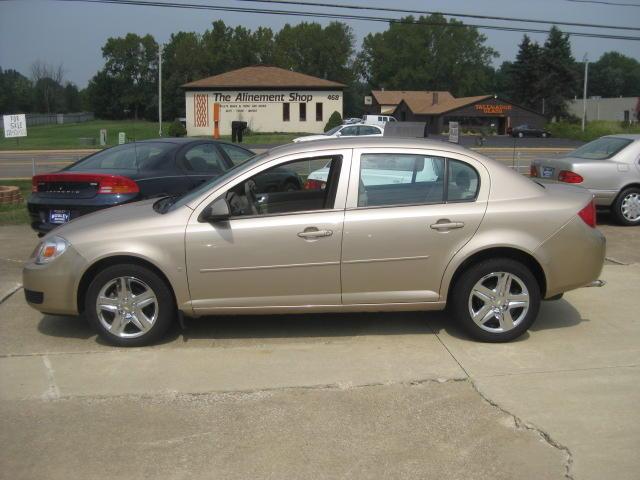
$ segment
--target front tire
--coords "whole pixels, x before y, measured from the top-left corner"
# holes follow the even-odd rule
[[[111,344],[124,347],[134,347],[147,345],[157,342],[165,333],[176,317],[176,308],[172,292],[163,279],[151,269],[139,265],[123,264],[109,267],[97,274],[89,286],[85,300],[85,313],[89,322],[103,339]]]
[[[612,206],[612,212],[618,222],[619,223],[626,226],[633,226],[640,225],[640,188],[636,187],[630,187],[632,188],[625,189],[616,199]]]
[[[541,298],[539,286],[531,271],[523,264],[511,258],[485,260],[472,266],[462,273],[454,286],[450,300],[450,308],[455,318],[472,338],[486,342],[507,342],[519,337],[533,324],[538,314]]]

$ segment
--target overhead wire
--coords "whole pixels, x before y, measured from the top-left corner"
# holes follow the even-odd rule
[[[509,27],[502,25],[489,25],[443,22],[434,22],[378,16],[369,16],[349,14],[337,14],[325,12],[311,12],[291,10],[279,10],[259,8],[250,8],[201,4],[152,1],[142,0],[55,0],[61,2],[89,3],[98,4],[109,4],[137,6],[188,9],[263,14],[319,18],[327,18],[339,20],[354,20],[404,24],[411,24],[431,26],[462,28],[472,28],[501,31],[508,31],[526,33],[548,33],[547,29],[539,29],[519,27]],[[617,40],[640,41],[640,37],[589,32],[571,32],[563,31],[567,35],[579,37],[597,38]]]

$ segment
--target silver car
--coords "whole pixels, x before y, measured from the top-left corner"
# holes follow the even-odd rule
[[[619,223],[626,225],[640,225],[640,135],[617,135],[605,136],[586,144],[562,158],[532,161],[530,176],[583,186],[592,192],[597,206],[609,208]]]
[[[82,313],[108,342],[126,347],[156,342],[178,317],[223,314],[271,314],[323,312],[442,310],[449,306],[451,315],[477,340],[496,342],[512,340],[526,331],[536,318],[541,300],[558,298],[566,291],[595,283],[601,271],[605,252],[605,238],[595,227],[595,206],[587,190],[563,185],[542,186],[495,161],[453,144],[419,139],[353,138],[291,144],[261,154],[181,197],[168,197],[120,206],[78,218],[46,235],[24,267],[23,280],[26,300],[34,309],[51,314],[76,315]],[[256,177],[285,166],[307,180],[302,191],[261,191]],[[327,168],[325,177],[308,180],[309,174]]]

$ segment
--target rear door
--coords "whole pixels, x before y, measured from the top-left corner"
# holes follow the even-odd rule
[[[468,157],[435,151],[408,149],[355,149],[349,185],[342,249],[342,299],[344,304],[412,303],[438,301],[440,297],[440,285],[444,270],[455,253],[470,240],[478,228],[486,210],[489,187],[488,173],[480,163]]]

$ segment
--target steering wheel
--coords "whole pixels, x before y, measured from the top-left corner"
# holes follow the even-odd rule
[[[253,215],[258,215],[259,213],[257,206],[257,200],[255,192],[256,192],[256,185],[255,181],[251,180],[247,180],[244,184],[245,197]]]

